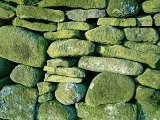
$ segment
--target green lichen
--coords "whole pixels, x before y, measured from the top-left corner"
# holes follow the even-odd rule
[[[42,103],[53,100],[53,93],[47,93],[43,95],[38,97],[38,102],[41,103]]]
[[[152,15],[144,15],[142,16],[138,16],[137,19],[137,26],[152,26],[153,24],[153,20],[151,16]]]
[[[155,14],[154,17],[154,21],[156,26],[160,26],[160,12],[159,14]]]

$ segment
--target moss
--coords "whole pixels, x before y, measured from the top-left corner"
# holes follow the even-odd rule
[[[40,103],[42,103],[53,100],[53,94],[51,93],[47,93],[45,94],[41,95],[43,96],[39,96],[38,101]]]
[[[10,19],[14,17],[15,13],[11,10],[7,10],[3,8],[0,7],[0,14],[1,12],[0,17],[2,19]]]

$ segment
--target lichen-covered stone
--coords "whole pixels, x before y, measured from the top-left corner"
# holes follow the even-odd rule
[[[75,9],[73,10],[67,11],[66,16],[67,14],[68,19],[70,19],[74,21],[85,21],[90,18],[96,18],[105,17],[106,15],[106,11],[105,10],[93,9],[86,10],[80,9]]]
[[[78,65],[79,67],[87,70],[98,72],[110,72],[123,74],[130,75],[137,75],[142,73],[143,69],[142,65],[139,63],[131,61],[120,59],[114,58],[98,57],[88,56],[84,56],[80,58]]]
[[[63,104],[68,105],[74,104],[80,101],[85,95],[86,90],[86,86],[82,84],[77,84],[69,82],[65,83],[59,83],[56,91],[55,92],[55,96],[58,101]]]
[[[97,24],[98,25],[105,25],[116,26],[123,27],[136,26],[136,19],[134,18],[111,18],[107,17],[109,18],[99,18]]]
[[[41,67],[44,65],[46,57],[46,50],[48,46],[48,43],[44,38],[37,34],[30,31],[26,30],[22,28],[10,26],[4,26],[0,27],[0,39],[0,57],[5,58],[9,60],[31,66],[37,67]]]
[[[13,84],[12,80],[8,77],[3,77],[5,78],[0,78],[0,89],[4,87],[4,86],[11,85]]]
[[[143,42],[147,42],[156,43],[158,41],[159,37],[157,31],[153,28],[126,28],[124,29],[126,38],[130,41]]]
[[[86,31],[91,29],[95,27],[91,24],[84,22],[61,22],[63,23],[58,23],[58,27],[57,30],[77,30]]]
[[[39,7],[31,6],[18,5],[16,11],[17,17],[22,18],[28,19],[31,18],[35,19],[39,19],[55,22],[60,22],[64,21],[65,18],[64,13],[63,11],[50,9],[44,8]]]
[[[133,80],[130,77],[123,75],[115,73],[105,72],[106,73],[101,73],[96,76],[92,81],[90,84],[89,88],[86,95],[85,100],[86,104],[93,106],[104,104],[111,104],[127,102],[128,101],[133,97],[135,89],[135,85]]]
[[[105,25],[103,26],[101,26],[88,31],[85,33],[86,38],[90,41],[91,41],[104,44],[117,44],[121,43],[124,37],[124,35],[123,31],[120,30],[111,26]]]
[[[142,16],[138,16],[137,19],[137,26],[152,26],[153,24],[153,20],[151,16],[152,15],[144,15]]]
[[[48,32],[44,33],[44,36],[46,39],[54,41],[55,40],[61,40],[73,38],[80,38],[81,36],[81,35],[80,31],[76,30],[59,30],[61,31],[53,32]]]
[[[82,103],[76,103],[77,116],[84,119],[85,120],[100,120],[98,119],[103,120],[136,120],[137,118],[137,109],[136,105],[127,103],[110,104],[101,105],[97,106],[91,106],[84,104],[86,103],[80,102]]]
[[[88,55],[92,54],[94,52],[95,46],[93,43],[88,41],[76,39],[67,39],[69,40],[61,41],[57,41],[52,43],[49,47],[47,51],[48,55],[52,58],[61,57],[74,57]]]
[[[28,87],[33,87],[38,83],[36,82],[40,81],[43,75],[42,70],[37,68],[32,67],[20,64],[21,65],[18,65],[15,67],[10,75],[10,77],[12,80],[13,81],[17,83],[21,84]]]
[[[53,93],[45,93],[47,94],[43,94],[43,95],[38,97],[38,101],[39,103],[43,103],[49,101],[51,101],[53,98]]]
[[[156,14],[154,16],[154,21],[156,26],[160,26],[160,13]]]
[[[36,5],[39,1],[40,0],[3,0],[7,2],[12,2],[18,4],[32,5]]]
[[[139,9],[138,4],[136,0],[117,0],[119,1],[115,0],[110,0],[107,8],[107,14],[108,12],[109,16],[116,17],[128,17],[136,15],[139,11]]]
[[[66,106],[62,104],[57,101],[48,101],[50,102],[46,102],[40,105],[38,109],[37,118],[39,120],[76,120],[76,113],[75,109],[71,106]]]
[[[5,2],[1,1],[0,2],[0,7],[6,9],[6,10],[10,10],[14,12],[15,14],[16,8],[9,4]],[[2,14],[3,14],[3,13],[2,12]]]
[[[0,92],[0,118],[4,119],[19,120],[34,120],[35,116],[35,108],[37,100],[37,90],[35,89],[26,87],[18,84],[18,85],[7,86],[3,87],[3,88]]]
[[[55,24],[54,23],[44,24],[46,23],[34,22],[30,22],[17,17],[13,20],[12,24],[15,26],[18,26],[30,29],[36,31],[44,32],[45,31],[56,31],[57,28]]]

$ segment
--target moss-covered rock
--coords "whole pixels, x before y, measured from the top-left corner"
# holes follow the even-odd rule
[[[53,93],[48,93],[44,94],[38,97],[38,102],[41,103],[42,103],[53,100]]]
[[[160,26],[160,13],[156,14],[154,16],[154,21],[156,26]]]
[[[138,16],[137,19],[137,26],[152,26],[153,24],[153,20],[151,16],[152,15],[144,15],[142,16]]]
[[[41,0],[5,0],[3,1],[10,2],[14,3],[19,4],[31,5],[35,5]]]

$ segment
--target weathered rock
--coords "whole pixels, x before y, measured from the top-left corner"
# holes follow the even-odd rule
[[[11,86],[5,86],[0,92],[0,118],[4,119],[21,120],[34,120],[35,116],[35,107],[37,99],[37,90],[32,88],[28,88],[21,85],[15,85]]]
[[[137,75],[142,73],[143,69],[142,65],[139,63],[131,61],[120,59],[114,58],[98,57],[88,56],[84,56],[80,58],[78,65],[79,67],[87,70],[98,72],[110,72],[123,74],[130,75]]]
[[[155,15],[154,16],[154,21],[156,26],[160,26],[160,13]]]
[[[37,68],[32,67],[23,65],[17,65],[13,70],[11,74],[10,73],[10,77],[12,80],[13,81],[17,83],[21,84],[28,87],[33,87],[38,83],[36,82],[40,81],[43,75],[42,70]]]
[[[86,86],[82,84],[78,84],[67,82],[69,83],[59,83],[59,84],[56,91],[55,92],[55,96],[58,101],[63,104],[68,105],[74,104],[80,101],[85,95],[86,90]]]
[[[50,102],[46,102],[40,105],[38,110],[37,119],[40,120],[52,120],[50,119],[55,120],[76,120],[76,112],[74,108],[70,106],[66,106],[56,101],[48,101]]]
[[[49,47],[47,51],[48,55],[52,58],[61,57],[74,57],[88,55],[92,54],[94,52],[95,46],[93,43],[88,41],[76,39],[67,39],[69,40],[61,41],[57,41],[52,43]]]
[[[104,25],[106,26],[101,26],[88,31],[85,33],[86,38],[90,41],[91,41],[104,44],[117,44],[121,43],[124,37],[124,35],[123,31],[120,30],[116,28],[110,26]]]
[[[97,119],[104,120],[136,120],[137,118],[137,109],[136,105],[127,103],[110,104],[101,105],[97,106],[89,106],[84,103],[80,102],[82,103],[76,103],[76,108],[78,117],[82,118],[86,120],[99,120]]]
[[[53,98],[53,94],[51,93],[47,93],[45,94],[41,95],[43,96],[39,96],[38,101],[39,103],[43,103],[49,101],[51,101]]]
[[[1,1],[0,2],[0,7],[4,8],[4,9],[13,11],[15,14],[16,8],[9,4],[5,2]],[[7,0],[5,0],[5,1],[6,1]]]
[[[106,11],[105,10],[93,9],[86,10],[80,9],[75,9],[73,10],[67,11],[66,16],[67,14],[68,19],[70,19],[74,21],[85,21],[90,18],[96,18],[105,17],[106,15]]]
[[[7,2],[12,2],[18,4],[23,4],[30,5],[34,5],[38,3],[40,1],[38,0],[3,0]]]
[[[128,101],[133,97],[135,89],[135,85],[133,81],[130,77],[123,75],[115,73],[105,72],[106,73],[101,73],[96,76],[92,81],[87,92],[85,99],[86,104],[89,105],[94,106],[104,104],[111,104],[127,102]]]
[[[146,16],[142,15],[144,16],[138,16],[137,19],[137,26],[152,26],[153,24],[153,20],[151,16],[152,15],[144,15]]]
[[[13,84],[12,80],[8,77],[3,77],[5,78],[0,78],[0,89],[4,87],[4,86],[11,85]]]
[[[32,32],[18,27],[8,26],[3,26],[1,27],[0,28],[0,49],[0,57],[5,58],[9,60],[31,66],[37,67],[41,67],[44,65],[46,57],[46,50],[48,46],[48,43],[44,38],[37,34]]]
[[[39,19],[46,20],[54,22],[60,22],[64,21],[65,18],[64,13],[63,11],[50,9],[44,8],[39,7],[31,6],[18,5],[16,11],[16,13],[19,18],[23,18],[28,19],[28,18]]]
[[[144,42],[148,42],[155,43],[158,41],[159,37],[157,31],[153,28],[126,28],[124,29],[126,38],[130,41]]]
[[[107,8],[107,12],[110,16],[115,17],[128,17],[136,15],[139,11],[139,9],[138,4],[136,0],[117,0],[119,1],[115,0],[110,0]]]

